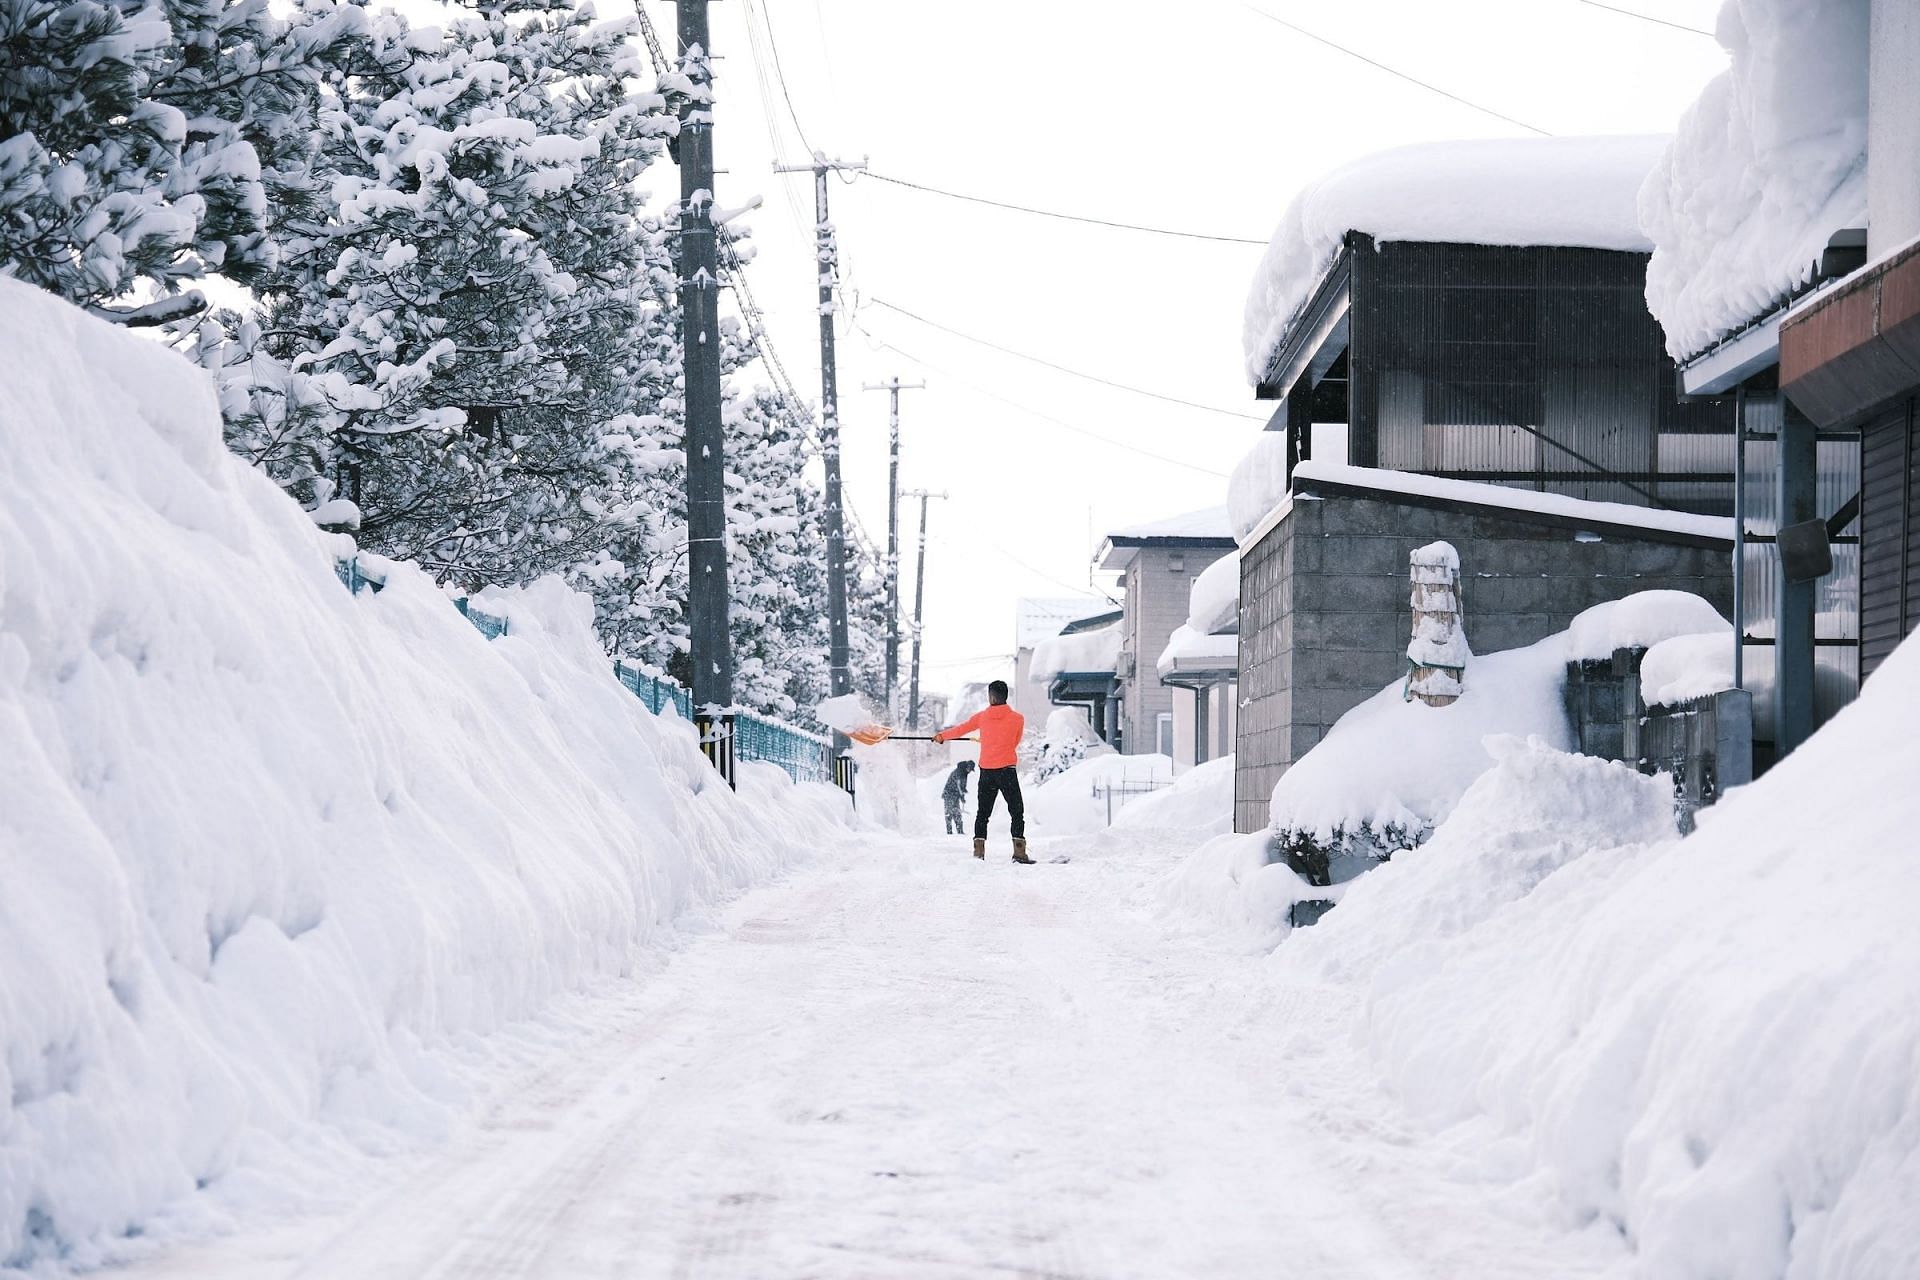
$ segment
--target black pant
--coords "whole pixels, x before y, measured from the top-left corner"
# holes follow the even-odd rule
[[[974,835],[979,839],[986,838],[997,795],[1006,796],[1013,837],[1019,839],[1024,837],[1024,803],[1016,767],[1006,767],[991,769],[980,769],[977,787],[977,807]]]

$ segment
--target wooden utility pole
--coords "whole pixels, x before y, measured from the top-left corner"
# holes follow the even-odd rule
[[[932,493],[923,489],[908,492],[905,496],[916,497],[920,499],[920,512],[914,612],[911,636],[912,642],[908,724],[910,731],[918,728],[920,701],[920,675],[928,501],[933,498],[947,499],[947,492]]]
[[[888,382],[863,384],[866,390],[887,390],[890,394],[889,439],[889,493],[886,577],[888,631],[885,652],[885,686],[888,712],[891,717],[899,673],[899,473],[901,437],[900,432],[899,397],[902,390],[926,388],[926,382],[903,383],[896,374]]]
[[[847,602],[846,564],[834,339],[835,304],[833,294],[837,268],[837,246],[828,206],[828,174],[865,169],[865,162],[830,161],[817,152],[809,165],[774,165],[775,173],[811,172],[814,178],[816,205],[816,247],[822,393],[821,449],[825,474],[825,503],[829,629],[830,693],[835,697],[851,692]],[[834,739],[837,752],[847,750],[847,739],[836,731]]]
[[[682,314],[689,589],[688,609],[691,702],[703,749],[731,786],[734,774],[732,729],[733,663],[730,644],[728,567],[725,544],[724,440],[722,422],[716,230],[712,220],[714,159],[708,0],[677,0],[678,70],[689,85],[679,104],[676,146],[682,185],[679,232],[679,290]]]

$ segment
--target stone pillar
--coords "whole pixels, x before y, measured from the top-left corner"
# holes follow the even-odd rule
[[[1443,540],[1420,548],[1410,554],[1412,626],[1407,654],[1409,669],[1403,697],[1438,707],[1452,704],[1464,690],[1464,670],[1471,655],[1462,626],[1457,550]]]

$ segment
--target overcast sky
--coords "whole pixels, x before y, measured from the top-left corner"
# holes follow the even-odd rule
[[[968,4],[866,0],[716,0],[711,9],[717,68],[716,141],[721,206],[766,198],[749,220],[759,252],[748,273],[786,367],[805,396],[819,396],[810,176],[774,177],[773,160],[804,161],[794,116],[813,147],[901,179],[1093,217],[1264,241],[1295,192],[1331,167],[1385,146],[1445,138],[1524,136],[1529,132],[1288,29],[1262,10],[1435,87],[1551,134],[1667,132],[1726,57],[1713,39],[1574,0],[1193,0],[1173,5],[1113,0],[981,0]],[[1242,379],[1241,308],[1261,246],[1162,237],[995,210],[861,178],[830,185],[846,297],[859,308],[841,319],[838,358],[848,501],[876,544],[886,540],[886,395],[861,386],[897,375],[929,386],[903,395],[903,485],[949,492],[930,512],[924,686],[937,693],[1011,655],[1015,599],[1087,590],[1091,554],[1108,529],[1225,503],[1226,478],[1267,415]],[[881,302],[1043,360],[1217,410],[1190,408],[1114,389],[993,351],[887,309]],[[1710,31],[1718,0],[1617,0],[1618,6]],[[914,508],[903,509],[903,604],[911,610]],[[672,52],[673,4],[641,0]],[[677,179],[661,168],[655,196],[677,196]]]

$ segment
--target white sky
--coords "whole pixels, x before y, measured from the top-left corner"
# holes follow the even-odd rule
[[[769,19],[794,110],[814,147],[897,177],[1013,202],[1105,218],[1264,240],[1295,191],[1334,165],[1389,145],[1440,138],[1518,136],[1521,130],[1304,37],[1230,0],[1151,4],[1125,0],[978,0],[965,6],[892,0],[719,0],[710,8],[718,67],[716,138],[721,206],[764,194],[766,207],[748,217],[760,253],[749,275],[781,356],[803,395],[819,396],[810,174],[775,178],[771,162],[805,160],[768,56],[757,64],[749,21],[764,51]],[[842,317],[838,364],[848,502],[878,545],[886,540],[886,394],[860,388],[895,374],[930,386],[903,394],[903,486],[949,491],[930,514],[923,686],[937,693],[1011,655],[1015,599],[1086,588],[1091,553],[1107,528],[1225,502],[1226,478],[1271,408],[1255,402],[1241,375],[1240,312],[1260,246],[1165,238],[984,208],[865,179],[830,186],[846,296],[859,299],[858,332]],[[1667,132],[1726,58],[1714,40],[1569,0],[1265,0],[1257,6],[1417,78],[1555,134]],[[1108,388],[988,350],[879,307],[874,299],[1058,364],[1230,412],[1193,410]],[[1619,6],[1711,30],[1718,0],[1616,0]],[[914,505],[902,506],[903,613],[911,611]],[[673,4],[641,0],[672,54]],[[656,198],[677,196],[677,179],[663,166],[653,183]],[[1046,418],[1112,439],[1103,444]]]

